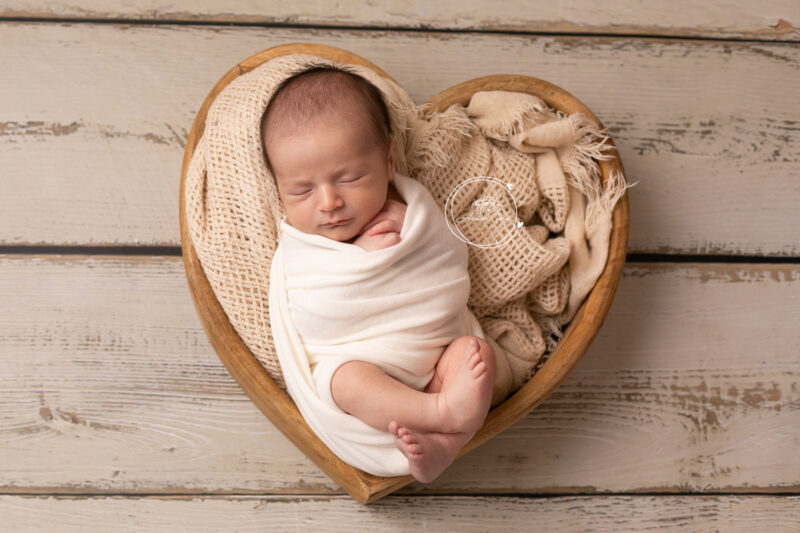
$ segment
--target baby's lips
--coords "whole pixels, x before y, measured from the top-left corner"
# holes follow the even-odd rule
[[[326,227],[335,227],[330,224],[343,225],[347,223],[353,219],[343,219],[338,222],[333,222],[325,223],[321,224]]]

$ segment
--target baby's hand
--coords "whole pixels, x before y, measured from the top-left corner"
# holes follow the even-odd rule
[[[376,235],[370,235],[364,234],[359,237],[352,243],[367,251],[377,250],[390,247],[400,242],[399,232],[389,232]]]
[[[392,199],[387,199],[381,211],[361,229],[361,234],[374,235],[390,232],[400,232],[403,224],[406,206]]]
[[[400,242],[400,234],[405,216],[406,206],[401,203],[388,198],[382,210],[362,228],[360,236],[352,243],[368,251],[390,247]]]

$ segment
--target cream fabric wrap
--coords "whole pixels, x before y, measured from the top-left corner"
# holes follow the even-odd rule
[[[467,245],[453,235],[446,225],[444,214],[425,187],[408,177],[396,173],[394,184],[407,205],[399,243],[380,250],[366,251],[358,246],[299,231],[282,219],[279,243],[272,260],[269,305],[275,347],[289,394],[309,425],[326,445],[344,461],[371,474],[389,476],[409,474],[408,461],[394,445],[393,436],[385,430],[380,432],[341,410],[331,397],[330,384],[334,372],[344,361],[359,360],[374,364],[396,379],[417,390],[422,390],[433,376],[435,365],[447,345],[458,336],[469,334],[484,337],[483,332],[477,320],[467,307],[470,286]]]

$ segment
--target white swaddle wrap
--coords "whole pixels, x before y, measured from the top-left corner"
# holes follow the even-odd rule
[[[443,350],[456,337],[469,334],[484,337],[480,324],[466,306],[470,288],[467,245],[449,231],[442,211],[426,188],[415,180],[396,173],[393,183],[407,204],[399,244],[379,250],[366,251],[358,246],[299,231],[282,219],[280,240],[272,261],[269,297],[270,319],[275,346],[288,391],[308,424],[326,445],[344,461],[371,474],[385,476],[409,474],[408,461],[395,446],[392,433],[375,429],[343,411],[334,403],[330,391],[330,380],[335,370],[345,361],[360,360],[372,363],[394,378],[418,390],[425,387]]]

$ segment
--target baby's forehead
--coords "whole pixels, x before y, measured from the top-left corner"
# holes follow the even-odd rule
[[[279,121],[289,117],[305,117],[340,107],[357,105],[364,107],[369,105],[367,97],[353,78],[349,75],[342,72],[332,71],[322,71],[300,76],[284,81],[285,85],[279,88],[273,96],[265,112],[271,115],[266,119]]]
[[[300,135],[323,135],[333,131],[357,132],[359,138],[375,138],[377,133],[368,117],[357,109],[346,109],[340,108],[328,110],[308,117],[302,121],[287,121],[271,128],[271,137],[275,140]]]
[[[320,112],[302,117],[281,117],[281,120],[270,121],[265,131],[264,140],[271,150],[276,150],[282,144],[279,140],[299,135],[313,135],[334,130],[341,130],[349,132],[357,132],[360,138],[371,139],[379,139],[380,135],[370,118],[367,110],[353,102],[342,102],[342,105],[320,110]]]
[[[270,127],[290,125],[317,124],[333,118],[349,117],[352,122],[352,126],[356,127],[369,120],[369,103],[363,96],[353,89],[339,89],[336,95],[322,100],[312,95],[298,94],[293,96],[292,101],[284,102],[279,98],[275,103],[268,119]]]

